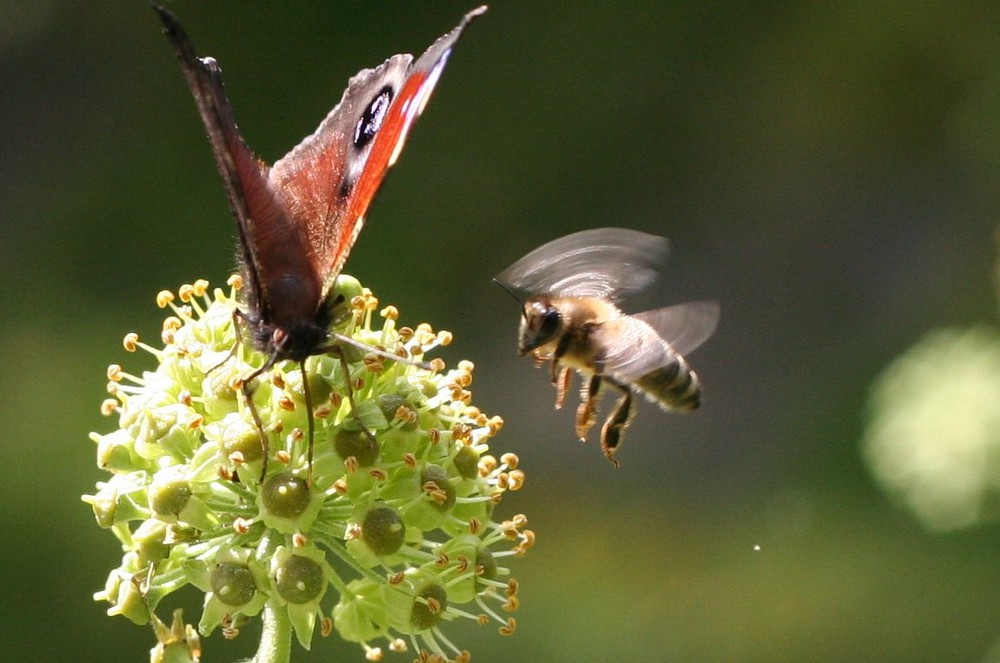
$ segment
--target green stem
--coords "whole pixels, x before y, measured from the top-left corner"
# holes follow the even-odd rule
[[[290,659],[292,627],[286,610],[274,607],[271,601],[265,605],[262,615],[263,625],[258,651],[253,659],[254,663],[288,663]]]
[[[272,600],[267,602],[262,613],[262,631],[258,650],[253,660],[254,663],[289,663],[290,659],[292,630],[291,623],[286,610],[278,606]],[[262,539],[257,548],[257,558],[262,561],[269,560],[281,542],[281,537],[273,533],[268,533]]]

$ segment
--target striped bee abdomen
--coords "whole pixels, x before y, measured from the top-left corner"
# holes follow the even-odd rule
[[[690,411],[699,407],[701,400],[701,386],[699,378],[687,362],[681,355],[670,353],[670,359],[666,364],[638,378],[633,383],[648,399],[658,404],[664,409],[674,411]]]

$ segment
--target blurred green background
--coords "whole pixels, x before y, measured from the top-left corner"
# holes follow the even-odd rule
[[[990,525],[932,534],[878,488],[860,446],[870,384],[893,359],[933,327],[996,321],[994,232],[1000,217],[1000,17],[995,2],[656,2],[498,3],[462,40],[423,119],[371,213],[347,268],[413,324],[424,319],[457,335],[444,357],[476,362],[475,403],[508,421],[494,448],[519,453],[529,481],[502,504],[505,514],[526,513],[539,544],[513,567],[522,585],[518,633],[509,639],[465,622],[445,631],[479,661],[1000,661],[1000,531]],[[220,284],[232,269],[235,231],[203,131],[171,51],[145,2],[16,1],[0,3],[0,299],[2,508],[0,660],[146,660],[152,635],[90,600],[121,553],[78,498],[102,479],[87,432],[114,427],[98,414],[109,362],[141,371],[144,358],[125,354],[119,340],[130,329],[155,339],[163,313],[153,304],[156,292],[202,276]],[[722,301],[722,319],[716,336],[690,358],[706,385],[705,407],[693,416],[665,415],[644,403],[613,471],[596,446],[574,440],[571,408],[555,413],[547,374],[515,356],[516,307],[489,279],[523,253],[565,232],[619,224],[671,237],[674,253],[661,285],[638,307],[709,297]],[[315,128],[355,72],[400,51],[419,52],[455,24],[472,3],[196,2],[171,2],[201,52],[219,58],[243,133],[259,154],[271,162]],[[294,657],[298,661],[364,660],[360,649],[333,637]],[[252,653],[255,635],[249,628],[240,642],[207,641],[207,660],[231,660]]]

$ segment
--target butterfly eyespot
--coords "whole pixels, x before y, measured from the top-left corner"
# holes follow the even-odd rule
[[[360,150],[367,146],[379,131],[387,113],[393,97],[393,89],[387,85],[378,92],[369,104],[356,125],[354,137],[354,147]]]

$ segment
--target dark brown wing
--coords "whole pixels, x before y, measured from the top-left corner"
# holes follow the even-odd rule
[[[268,182],[268,167],[255,157],[238,130],[232,108],[224,90],[221,69],[212,57],[198,58],[193,45],[174,15],[163,7],[153,5],[176,52],[207,132],[240,234],[245,273],[251,282],[245,285],[250,306],[266,321],[272,320],[267,294],[267,275],[260,272],[261,265],[267,265],[274,274],[291,273],[302,276],[303,283],[320,283],[315,275],[309,276],[313,262],[301,258],[311,253],[305,237],[297,229]],[[283,237],[282,242],[269,242],[260,236],[265,233]],[[319,300],[318,287],[314,299]],[[289,312],[293,317],[298,312]]]

